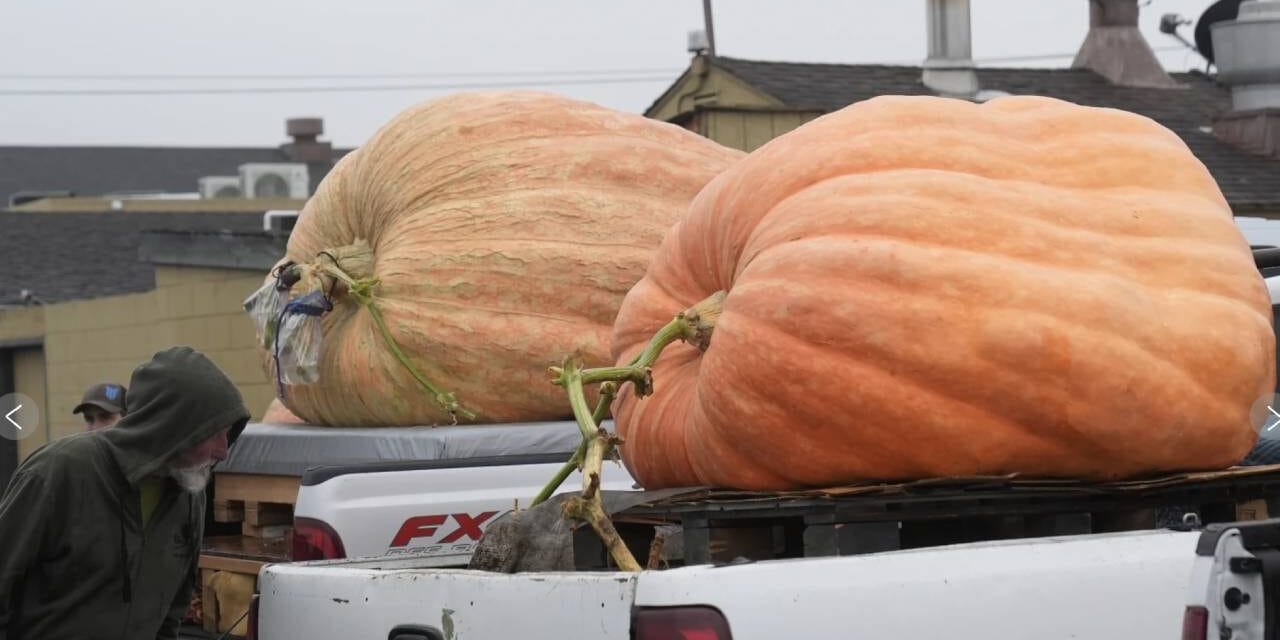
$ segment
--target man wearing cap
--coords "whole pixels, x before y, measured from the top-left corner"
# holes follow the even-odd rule
[[[120,420],[126,410],[126,390],[124,386],[112,383],[100,383],[92,386],[86,391],[80,404],[75,407],[72,414],[82,414],[86,424],[86,431],[95,431],[111,427]]]
[[[29,456],[17,469],[0,500],[0,640],[58,638],[175,639],[197,581],[197,566],[206,512],[205,490],[215,463],[227,457],[229,447],[250,417],[238,389],[208,357],[186,346],[162,351],[134,370],[129,383],[128,413],[112,428],[74,434],[50,442]]]

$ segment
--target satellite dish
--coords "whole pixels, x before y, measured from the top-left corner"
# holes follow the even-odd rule
[[[1235,20],[1238,15],[1240,4],[1245,0],[1219,0],[1206,9],[1200,17],[1195,27],[1194,36],[1196,47],[1203,57],[1211,63],[1215,61],[1210,27],[1215,23],[1224,21]]]

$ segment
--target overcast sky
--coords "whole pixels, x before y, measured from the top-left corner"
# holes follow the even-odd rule
[[[167,0],[3,0],[0,11],[0,144],[98,144],[236,146],[270,146],[283,142],[285,117],[323,116],[328,138],[343,146],[357,146],[390,117],[410,104],[460,90],[459,84],[530,85],[629,111],[642,112],[687,65],[686,32],[702,26],[701,0],[367,0],[359,3],[348,0],[220,0],[212,4]],[[763,60],[916,64],[925,56],[924,0],[715,0],[715,35],[720,55]],[[972,0],[973,56],[987,66],[1067,66],[1088,29],[1088,0]],[[1157,30],[1160,14],[1172,12],[1196,19],[1210,0],[1143,0],[1142,30],[1169,70],[1203,67],[1203,61]],[[18,90],[146,90],[381,86],[406,84],[434,87],[378,92],[188,95],[13,95]],[[986,59],[1066,53],[1063,58],[996,63]],[[103,75],[178,76],[143,80],[104,79]],[[272,75],[347,76],[318,78],[253,78]],[[192,75],[251,76],[238,78],[190,79]],[[85,75],[77,79],[17,77]],[[555,84],[556,79],[593,84]]]

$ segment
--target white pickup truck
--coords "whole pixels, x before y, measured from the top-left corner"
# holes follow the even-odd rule
[[[429,560],[385,558],[272,565],[263,569],[250,625],[254,639],[264,640],[344,638],[439,640],[498,638],[550,639],[555,638],[726,640],[793,638],[1038,638],[1124,639],[1155,638],[1262,640],[1275,625],[1277,565],[1270,558],[1280,553],[1280,521],[1264,521],[1202,532],[1166,530],[996,541],[845,557],[756,562],[726,566],[702,565],[659,571],[502,574],[430,567]]]
[[[477,536],[509,509],[509,495],[532,495],[565,457],[552,455],[414,463],[380,463],[317,468],[306,472],[297,508],[300,549],[325,560],[268,565],[261,572],[248,626],[253,640],[352,638],[453,640],[487,638],[585,638],[714,640],[788,637],[1159,638],[1261,640],[1280,603],[1280,589],[1265,588],[1280,570],[1280,520],[1097,533],[1069,533],[1118,527],[1101,509],[1125,511],[1168,490],[1178,491],[1164,503],[1196,499],[1197,505],[1280,495],[1280,467],[1231,472],[1208,480],[1185,479],[1163,490],[1163,481],[1112,495],[1096,486],[1026,485],[889,486],[878,496],[812,498],[777,496],[761,506],[759,497],[699,495],[673,508],[710,504],[725,512],[746,505],[754,518],[783,522],[796,513],[816,514],[797,537],[800,557],[757,561],[696,558],[686,519],[684,547],[673,568],[632,573],[597,570],[505,574],[465,569]],[[857,535],[847,542],[838,531],[834,551],[821,551],[823,504],[831,503]],[[933,546],[919,535],[936,530],[955,538],[986,537],[978,542]],[[965,515],[986,521],[1017,521],[1015,529],[970,531]],[[883,537],[885,517],[893,521],[888,552],[865,545]],[[610,466],[605,475],[629,483],[621,467]],[[644,523],[654,516],[642,507],[629,520]],[[893,516],[859,517],[863,512],[886,511]],[[1033,532],[1032,521],[1057,529]],[[612,486],[637,500],[644,494]],[[422,487],[431,487],[431,500],[423,500]],[[626,512],[617,517],[626,536]]]

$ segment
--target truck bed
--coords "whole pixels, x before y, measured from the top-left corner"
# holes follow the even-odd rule
[[[500,574],[453,569],[414,568],[411,560],[371,559],[268,566],[260,581],[259,637],[274,640],[293,638],[389,638],[394,628],[434,630],[440,638],[519,638],[534,640],[572,637],[627,640],[635,613],[650,608],[703,606],[723,613],[735,640],[843,637],[1105,639],[1177,638],[1199,533],[1158,531],[987,542],[847,557],[758,562],[719,567],[707,565],[631,574],[609,572]]]

